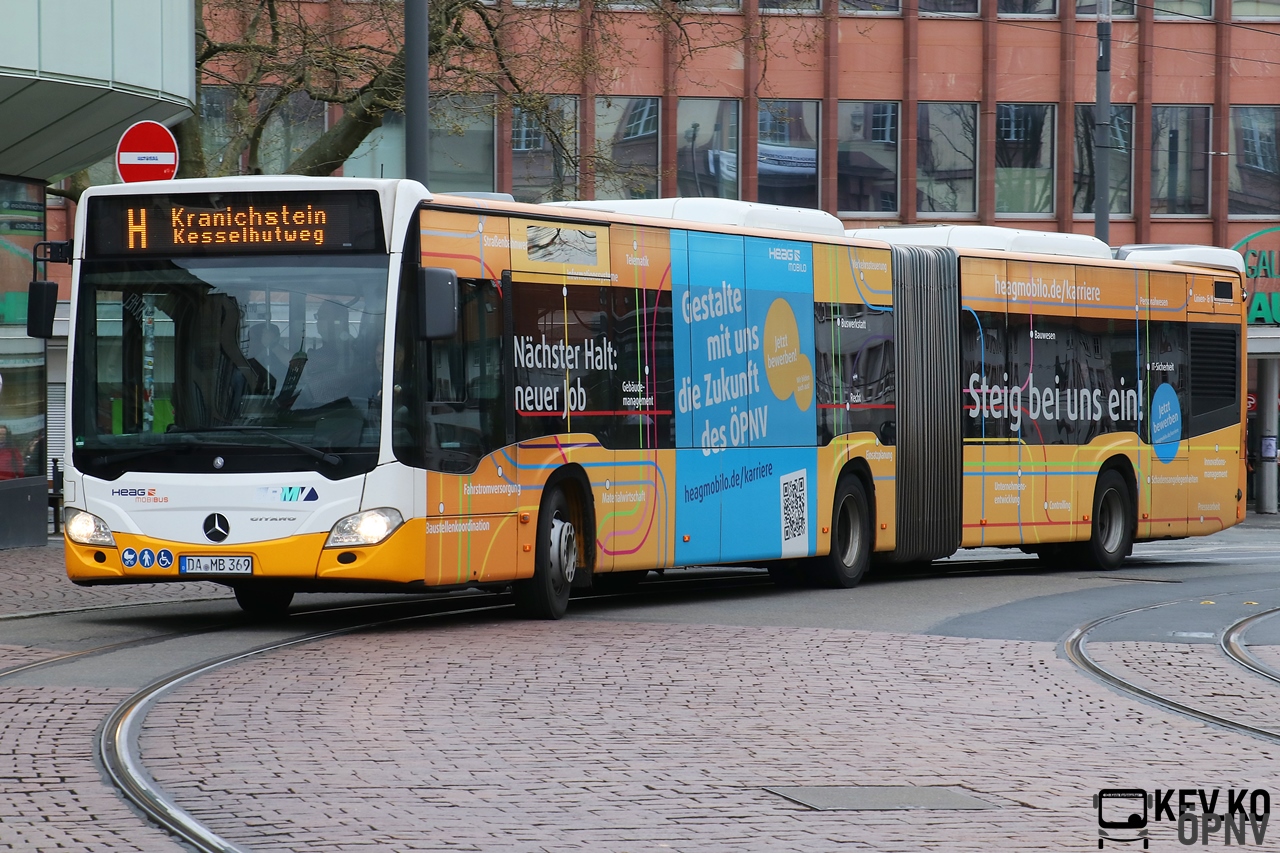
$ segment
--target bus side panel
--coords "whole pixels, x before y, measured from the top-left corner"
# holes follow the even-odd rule
[[[817,515],[816,450],[811,448],[755,448],[730,451],[722,455],[721,481],[724,487],[719,496],[723,521],[719,561],[726,563],[754,559],[796,558],[813,555],[816,544],[816,524],[821,523]]]
[[[507,452],[499,451],[484,458],[472,474],[460,475],[427,471],[427,519],[424,527],[427,583],[433,585],[515,579],[517,575],[513,557],[516,549],[514,538],[515,515],[521,491],[514,463]]]
[[[1244,417],[1239,401],[1243,375],[1240,354],[1243,346],[1240,314],[1223,310],[1215,314],[1189,313],[1191,377],[1189,411],[1183,415],[1189,421],[1188,478],[1192,483],[1188,501],[1187,535],[1206,535],[1237,523],[1243,515],[1243,503],[1235,496],[1246,491],[1241,472],[1245,450],[1240,441],[1240,422]],[[1238,293],[1238,283],[1233,282],[1232,289]]]
[[[453,268],[461,278],[499,280],[504,270],[512,269],[508,218],[437,210],[428,207],[421,210],[420,221],[423,249],[421,259],[423,266]]]
[[[597,520],[602,553],[612,558],[614,571],[638,570],[673,567],[675,558],[673,543],[675,516],[674,502],[676,450],[620,450],[615,453],[615,479],[608,490],[598,496]]]
[[[891,552],[896,546],[896,527],[895,448],[880,445],[873,434],[862,433],[837,436],[829,445],[817,448],[817,465],[818,473],[815,523],[818,531],[815,553],[820,555],[830,553],[830,529],[835,491],[839,476],[849,462],[860,459],[868,466],[872,478],[873,494],[867,495],[874,514],[874,552]]]
[[[520,491],[518,512],[520,520],[528,513],[529,522],[519,521],[516,578],[532,577],[534,570],[534,556],[537,549],[536,534],[538,515],[548,479],[565,466],[580,467],[588,477],[595,522],[594,535],[596,552],[591,562],[601,572],[613,570],[613,557],[601,549],[611,531],[612,519],[608,516],[613,506],[602,497],[613,489],[615,452],[602,446],[595,435],[582,433],[570,433],[523,441],[515,449],[515,458],[518,463]],[[585,549],[587,536],[579,536],[580,549]],[[580,561],[584,565],[590,555],[580,553]]]

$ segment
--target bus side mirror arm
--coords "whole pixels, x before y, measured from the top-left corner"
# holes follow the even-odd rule
[[[450,339],[456,335],[458,327],[459,307],[457,273],[452,269],[427,267],[418,269],[418,337],[424,340]]]

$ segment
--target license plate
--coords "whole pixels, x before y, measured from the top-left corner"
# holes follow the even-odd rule
[[[179,561],[179,568],[180,574],[253,574],[253,558],[249,556],[180,556]]]

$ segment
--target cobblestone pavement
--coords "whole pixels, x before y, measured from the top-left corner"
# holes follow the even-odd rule
[[[0,684],[0,850],[133,851],[145,852],[180,849],[167,834],[142,820],[103,779],[94,757],[94,737],[103,720],[133,690],[103,691],[98,689],[14,687]],[[190,584],[77,587],[65,577],[60,540],[46,547],[0,551],[0,574],[5,592],[0,608],[0,617],[116,605],[231,597],[231,592],[213,584]],[[0,646],[0,672],[53,656],[55,650],[21,646]]]
[[[188,685],[151,710],[142,739],[143,761],[165,790],[217,833],[257,850],[655,851],[884,851],[1097,850],[1098,835],[1091,797],[1100,787],[1263,788],[1280,793],[1280,747],[1162,711],[1106,689],[1061,658],[1054,643],[831,629],[657,624],[573,618],[559,623],[518,622],[500,615],[333,638],[242,661]],[[0,850],[154,851],[182,849],[135,814],[105,782],[93,758],[94,731],[128,691],[0,685]],[[1111,654],[1153,685],[1185,684],[1234,709],[1275,717],[1276,688],[1230,664],[1211,645],[1096,643],[1089,650],[1104,664]],[[0,614],[230,595],[208,584],[78,589],[64,579],[55,548],[0,553],[8,593]],[[936,785],[957,787],[997,806],[985,811],[818,812],[765,792],[765,786]],[[0,671],[49,655],[49,649],[0,645]],[[1181,849],[1172,823],[1154,823],[1151,850]],[[1258,656],[1277,664],[1277,647],[1261,647]]]
[[[1055,644],[848,631],[591,622],[495,623],[461,627],[431,627],[338,638],[241,663],[174,695],[151,712],[143,740],[144,762],[168,792],[217,832],[260,850],[806,850],[1096,850],[1097,825],[1090,798],[1100,787],[1278,787],[1277,747],[1182,718],[1116,695],[1059,658]],[[973,812],[817,812],[778,798],[762,788],[798,785],[933,785],[962,787],[1000,808]],[[1177,832],[1172,824],[1153,824],[1154,849],[1174,849]]]
[[[170,601],[233,597],[233,593],[226,587],[210,583],[188,583],[79,587],[67,580],[63,561],[61,540],[51,540],[47,547],[25,548],[0,551],[0,578],[5,592],[0,617],[49,611]]]

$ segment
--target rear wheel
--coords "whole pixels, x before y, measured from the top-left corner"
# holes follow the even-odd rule
[[[294,596],[293,590],[272,586],[250,585],[239,585],[234,588],[236,600],[243,612],[255,618],[278,618],[286,614]]]
[[[837,588],[852,588],[862,580],[869,566],[871,550],[873,546],[871,518],[867,497],[861,481],[856,476],[845,476],[840,481],[835,494],[831,527],[831,550],[827,556],[815,558],[811,565],[814,579],[824,585]]]
[[[569,500],[562,489],[554,486],[544,497],[539,513],[535,557],[535,570],[532,578],[518,581],[513,585],[518,612],[527,618],[548,619],[560,619],[566,612],[572,583],[578,569],[578,533],[574,524]]]
[[[1092,529],[1090,539],[1082,548],[1084,560],[1095,569],[1108,570],[1118,568],[1132,550],[1134,525],[1134,513],[1129,489],[1123,477],[1116,470],[1107,470],[1100,475],[1096,485],[1093,506]]]

